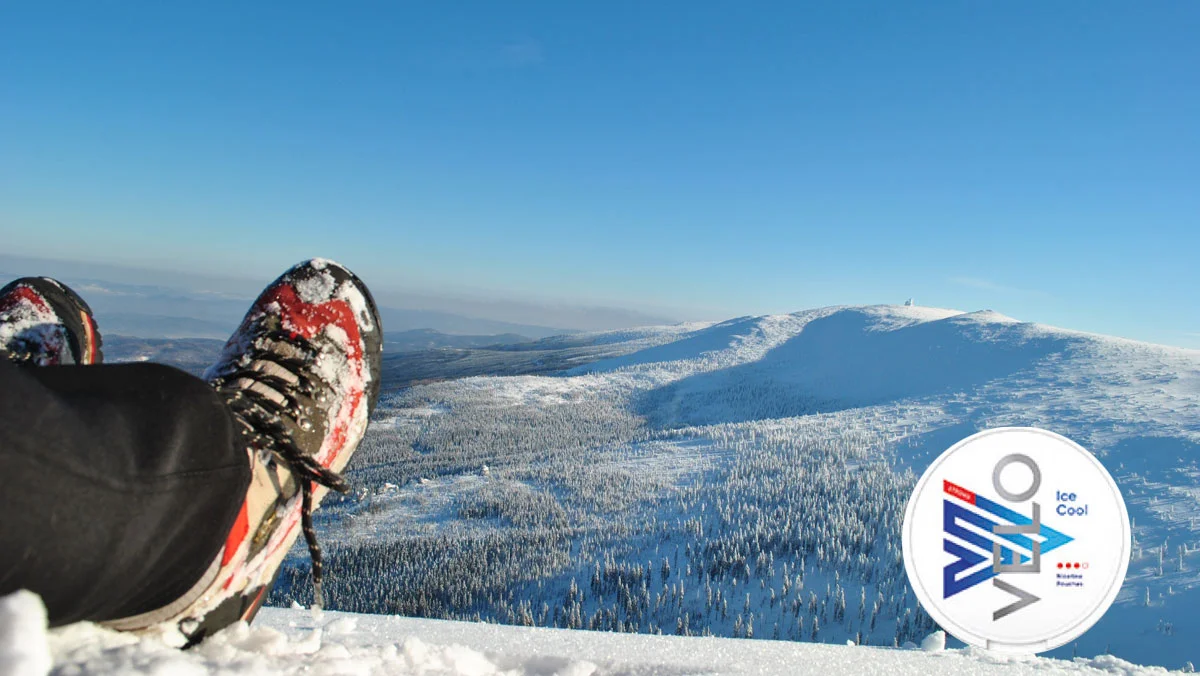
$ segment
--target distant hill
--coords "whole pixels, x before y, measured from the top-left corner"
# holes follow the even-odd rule
[[[229,337],[238,320],[218,321],[176,316],[147,314],[132,312],[97,312],[98,323],[103,335],[133,336],[149,339],[167,340],[190,339],[206,339],[222,341]]]
[[[552,327],[512,323],[508,322],[470,317],[458,314],[428,310],[401,309],[388,307],[380,307],[380,314],[385,331],[389,333],[428,329],[444,334],[459,335],[468,337],[477,336],[512,334],[533,339],[562,334],[573,333],[570,330]]]
[[[179,368],[195,375],[199,375],[210,365],[215,362],[225,341],[208,338],[191,338],[175,339],[153,338],[138,338],[119,335],[104,334],[102,347],[105,363],[148,362],[165,364]]]
[[[529,342],[531,338],[513,333],[489,335],[453,335],[426,328],[403,331],[385,330],[384,347],[385,352],[407,352],[449,347],[456,348],[479,348],[493,346],[501,346]]]
[[[101,327],[104,332],[103,350],[106,361],[112,363],[145,361],[168,364],[196,374],[201,372],[216,359],[228,335],[218,339],[209,337],[195,338],[147,338],[122,335],[119,329],[110,332],[108,325],[126,329],[137,324],[117,321]],[[419,353],[432,350],[470,350],[507,349],[514,345],[529,342],[529,338],[514,334],[482,335],[451,335],[429,329],[409,330],[411,331],[385,332],[383,347],[385,354],[400,353],[415,355],[409,358],[408,363],[435,363],[445,358],[435,356],[423,357]],[[185,321],[175,324],[167,320],[165,326],[190,326]],[[385,360],[385,372],[391,362]]]

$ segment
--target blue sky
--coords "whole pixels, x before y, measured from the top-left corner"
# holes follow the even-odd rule
[[[1200,3],[1054,2],[949,2],[905,3],[530,2],[10,3],[0,9],[0,230],[6,253],[267,278],[299,258],[318,254],[342,260],[380,288],[628,307],[680,318],[720,318],[844,303],[916,302],[968,310],[989,308],[1026,320],[1200,348],[1200,40]]]

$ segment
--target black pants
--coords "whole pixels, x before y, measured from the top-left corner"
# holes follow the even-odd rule
[[[216,557],[243,502],[251,475],[245,451],[234,447],[231,416],[224,404],[204,381],[171,367],[149,364],[43,367],[18,367],[0,356],[0,596],[22,588],[39,593],[46,602],[52,626],[83,620],[101,621],[134,615],[164,606],[192,588]]]

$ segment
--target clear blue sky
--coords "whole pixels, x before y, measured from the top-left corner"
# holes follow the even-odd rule
[[[843,303],[903,302],[998,311],[1027,320],[1200,348],[1200,3],[1192,2],[640,2],[22,2],[0,6],[0,233],[6,253],[265,276],[314,253],[343,260],[379,286],[625,306],[687,317],[719,318]]]

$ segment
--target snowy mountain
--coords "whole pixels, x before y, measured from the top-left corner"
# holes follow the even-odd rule
[[[916,474],[952,443],[982,428],[1033,424],[1067,435],[1094,451],[1117,478],[1135,521],[1135,552],[1124,590],[1104,620],[1058,656],[1113,654],[1134,662],[1179,667],[1200,657],[1185,636],[1200,636],[1200,353],[1019,322],[992,312],[964,313],[927,307],[830,307],[787,315],[737,318],[723,323],[576,335],[503,348],[503,372],[523,375],[458,378],[395,390],[384,399],[350,472],[359,492],[323,508],[317,524],[329,549],[326,590],[331,609],[627,632],[740,637],[892,646],[919,640],[935,628],[911,595],[901,564],[899,523]],[[279,605],[308,601],[306,558],[296,551],[270,601]]]

